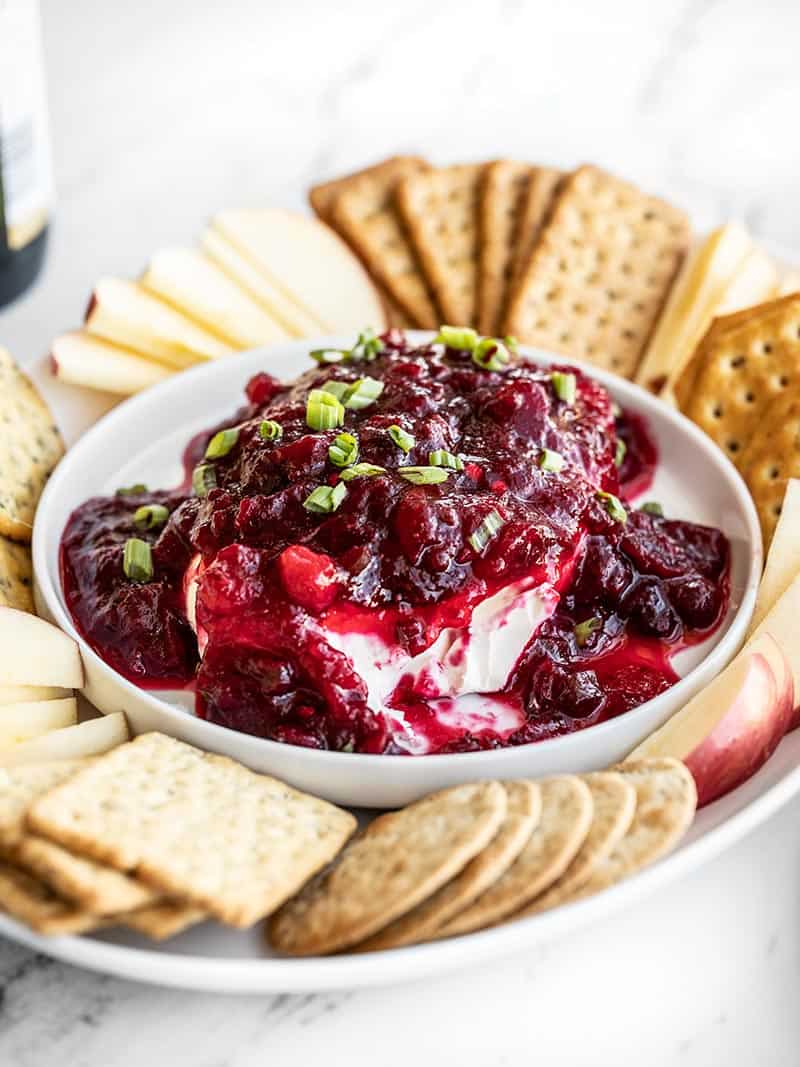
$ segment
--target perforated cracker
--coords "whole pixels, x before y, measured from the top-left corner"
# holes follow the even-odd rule
[[[511,287],[515,287],[527,266],[543,225],[547,218],[559,185],[565,177],[564,172],[551,167],[536,167],[527,188],[521,208],[512,266]]]
[[[523,342],[582,359],[629,377],[634,373],[688,246],[690,233],[686,216],[675,208],[592,166],[583,166],[565,180],[527,266],[512,296],[505,329]]]
[[[355,827],[354,816],[330,804],[299,792],[274,779],[254,773],[227,758],[209,754],[161,734],[151,732],[113,750],[34,803],[28,814],[28,828],[67,848],[135,876],[169,896],[193,903],[230,925],[247,926],[273,911],[336,855]]]
[[[325,223],[333,224],[333,208],[340,195],[350,189],[362,179],[369,179],[375,182],[392,184],[401,175],[419,169],[427,169],[429,165],[421,156],[393,156],[360,170],[314,186],[309,190],[309,201],[313,210]]]
[[[0,605],[34,613],[34,607],[32,589],[32,561],[30,548],[26,545],[14,542],[4,537],[0,537]]]
[[[89,931],[102,924],[102,920],[63,901],[42,884],[22,871],[4,863],[0,863],[0,910],[29,926],[39,933],[50,935],[76,934]]]
[[[275,948],[293,955],[332,953],[360,942],[428,898],[462,870],[486,846],[498,830],[507,812],[507,798],[503,787],[494,781],[466,784],[433,794],[399,811],[378,817],[344,852],[339,863],[280,910],[270,923],[270,939]]]
[[[402,180],[397,186],[396,201],[429,284],[445,322],[461,326],[477,326],[478,311],[479,204],[486,164],[462,164],[416,174]]]
[[[536,169],[529,164],[506,160],[499,160],[487,165],[479,209],[480,249],[479,276],[479,329],[483,334],[494,336],[499,332],[509,290],[515,251],[518,242],[522,209],[527,197],[528,188]]]
[[[0,784],[0,848],[6,851],[17,846],[26,834],[25,820],[31,804],[52,789],[66,781],[87,764],[86,760],[66,760],[37,764],[29,764],[7,769]]]
[[[759,517],[765,546],[769,546],[776,528],[789,479],[800,477],[800,383],[796,383],[773,399],[766,409],[741,458],[740,465],[741,472],[753,498]]]

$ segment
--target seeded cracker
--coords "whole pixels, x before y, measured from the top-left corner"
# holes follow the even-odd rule
[[[690,234],[687,216],[671,206],[592,166],[583,166],[566,179],[558,192],[550,215],[512,297],[505,330],[524,342],[588,361],[628,377],[633,375],[688,247]]]
[[[469,905],[503,875],[516,859],[530,839],[541,813],[541,794],[537,783],[520,781],[502,783],[508,798],[508,808],[506,816],[494,838],[459,874],[422,903],[356,947],[356,951],[372,951],[403,946],[426,940],[451,918]]]
[[[205,908],[222,922],[244,927],[271,913],[333,858],[356,827],[351,814],[266,776],[255,774],[229,759],[203,752],[163,734],[149,733],[114,749],[33,804],[28,816],[29,829],[65,847],[137,877],[168,895]]]
[[[498,335],[509,291],[515,248],[518,242],[522,209],[535,168],[529,164],[505,160],[500,160],[487,165],[480,204],[479,327],[481,333],[491,336]]]
[[[344,852],[339,863],[282,908],[271,920],[270,937],[273,947],[292,955],[328,954],[359,943],[432,895],[465,867],[486,846],[498,830],[507,812],[507,793],[497,781],[467,784],[435,793],[399,811],[377,817]]]
[[[30,542],[35,508],[47,478],[63,454],[63,443],[46,405],[28,378],[21,372],[8,352],[0,347],[0,534],[26,543]]]
[[[0,605],[32,613],[34,609],[32,590],[32,561],[30,548],[26,545],[16,543],[4,537],[0,537]]]

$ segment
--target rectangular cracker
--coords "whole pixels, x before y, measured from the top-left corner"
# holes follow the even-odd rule
[[[83,933],[102,925],[102,920],[64,901],[39,882],[24,872],[6,863],[0,863],[0,910],[31,927],[36,932],[47,935],[58,935]]]
[[[32,613],[34,609],[32,589],[32,558],[29,546],[17,543],[0,536],[0,605]]]
[[[527,188],[521,208],[512,266],[511,288],[515,287],[526,268],[544,223],[548,215],[560,183],[565,177],[564,172],[551,167],[536,167]]]
[[[348,190],[362,179],[368,179],[378,183],[393,183],[399,175],[419,169],[427,169],[429,165],[421,156],[393,156],[355,172],[313,186],[309,192],[309,202],[316,215],[329,225],[334,225],[333,208],[340,195]]]
[[[517,246],[522,207],[527,198],[527,192],[536,168],[529,164],[507,160],[499,160],[487,165],[479,209],[480,251],[479,272],[479,329],[482,334],[493,336],[499,332],[509,289],[515,250]]]
[[[445,322],[460,326],[477,326],[478,312],[479,202],[486,168],[486,164],[462,164],[415,174],[401,180],[397,185],[396,198],[398,208]]]
[[[769,402],[740,459],[739,467],[753,499],[758,513],[765,547],[770,544],[781,514],[784,498],[789,480],[800,476],[800,383],[796,383],[776,396]]]
[[[511,299],[505,330],[521,341],[596,364],[626,377],[633,376],[687,249],[690,236],[688,220],[681,211],[592,166],[582,166],[565,180],[523,275]]]
[[[149,733],[115,749],[34,803],[28,815],[28,828],[76,852],[136,876],[170,896],[195,904],[230,925],[246,926],[271,913],[335,856],[357,826],[353,815],[266,776],[259,775],[226,758],[206,753],[162,734]]]
[[[153,940],[160,941],[170,938],[207,919],[208,915],[202,909],[175,902],[163,901],[130,913],[121,918],[125,926]]]
[[[0,784],[0,848],[6,851],[17,847],[26,835],[25,821],[28,810],[34,801],[67,780],[88,764],[87,760],[66,760],[48,763],[29,764],[7,769]]]
[[[390,160],[378,168],[339,181],[335,197],[331,200],[328,222],[359,256],[375,280],[420,328],[437,329],[439,316],[423,273],[394,202],[394,191],[397,183],[407,176],[423,172],[429,165],[413,157]]]

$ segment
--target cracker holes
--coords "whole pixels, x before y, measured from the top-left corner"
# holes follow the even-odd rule
[[[780,476],[780,469],[775,466],[771,466],[767,472],[768,479],[772,481],[776,481]]]
[[[755,397],[752,391],[748,390],[742,395],[743,404],[747,405],[751,405],[755,401]]]
[[[740,444],[738,440],[733,439],[726,442],[726,449],[732,454],[738,453],[740,449]]]
[[[711,418],[718,420],[723,416],[724,412],[724,408],[721,404],[717,404],[712,407],[711,412]]]
[[[743,355],[739,355],[732,358],[729,362],[729,367],[732,371],[740,368],[746,365],[746,357]]]

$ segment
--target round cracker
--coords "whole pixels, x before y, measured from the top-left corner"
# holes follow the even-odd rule
[[[507,794],[498,782],[476,782],[455,787],[431,795],[399,811],[378,817],[345,849],[337,863],[319,879],[312,882],[277,912],[270,924],[270,940],[275,948],[293,955],[325,954],[343,949],[364,940],[422,902],[448,882],[490,842],[507,814]]]
[[[593,810],[592,795],[586,783],[574,776],[561,776],[543,780],[539,783],[542,794],[542,810],[540,820],[529,841],[515,862],[480,898],[438,930],[438,937],[467,933],[495,924],[517,911],[555,882],[565,871],[581,847],[591,827]]]
[[[624,836],[631,824],[636,809],[636,789],[622,774],[615,772],[598,772],[581,776],[590,789],[594,805],[592,824],[586,839],[564,874],[543,893],[511,917],[515,919],[533,915],[557,906],[570,897],[587,882],[597,868],[610,854]]]
[[[541,793],[537,784],[530,781],[509,781],[502,783],[508,798],[507,813],[498,831],[485,848],[454,878],[422,903],[356,947],[356,951],[374,951],[418,943],[434,935],[439,928],[467,907],[501,877],[520,854],[532,835],[541,814]]]

